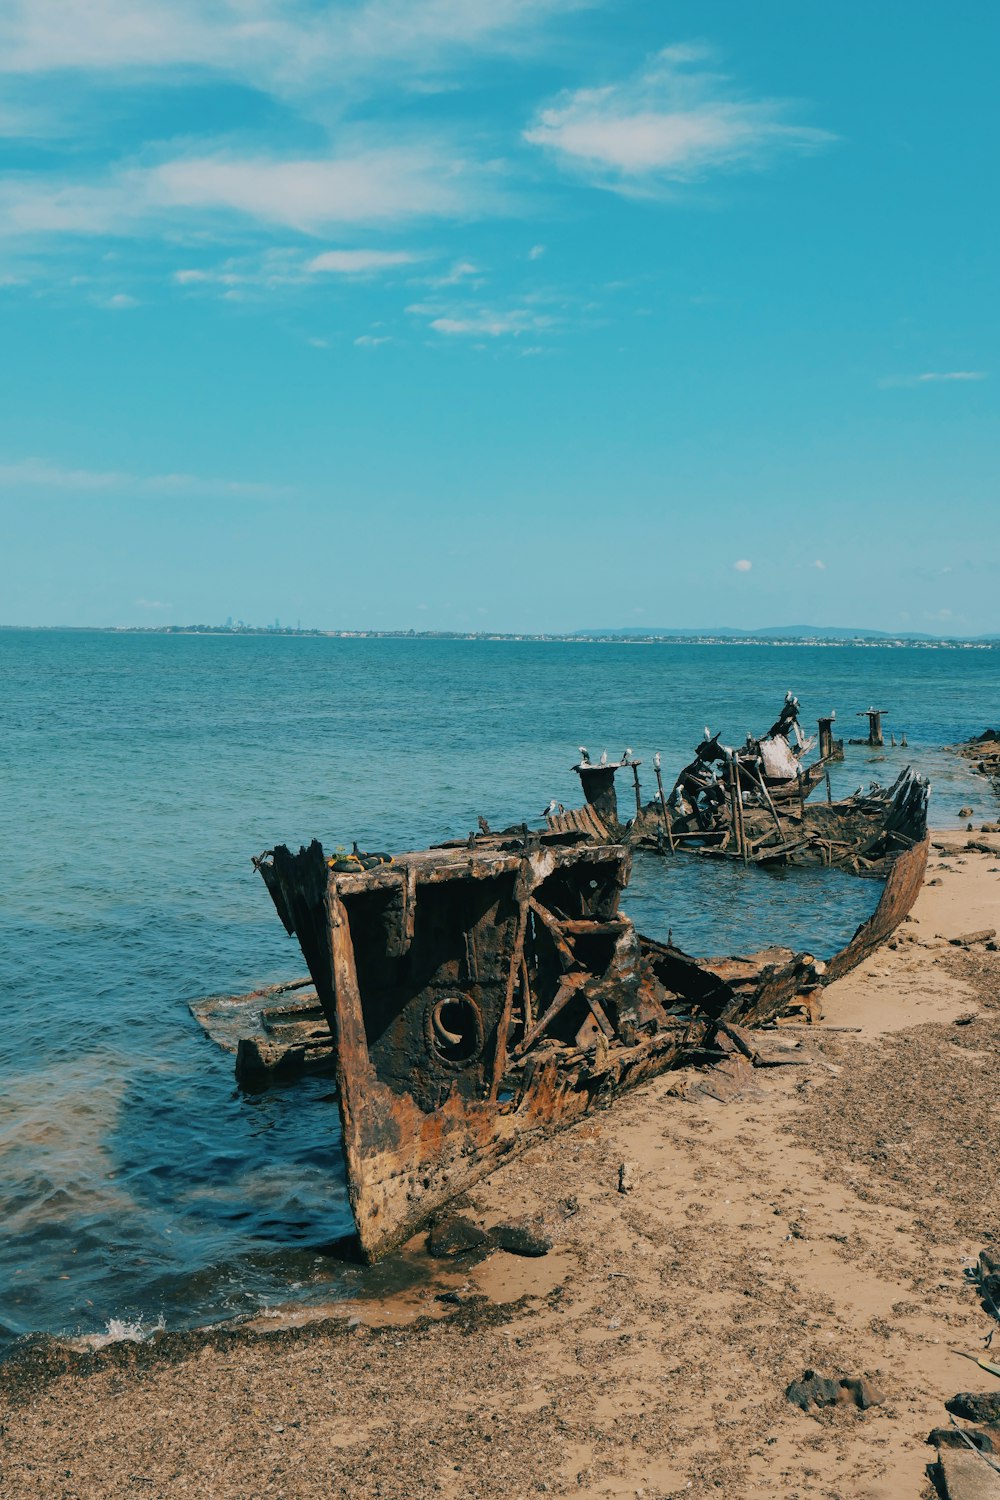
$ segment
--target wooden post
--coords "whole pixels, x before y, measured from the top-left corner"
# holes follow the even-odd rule
[[[869,734],[866,742],[870,747],[879,748],[884,747],[884,740],[882,726],[882,717],[886,710],[877,710],[872,706],[867,710],[857,712],[857,716],[869,718]]]
[[[800,810],[800,817],[804,822],[805,802],[805,797],[803,783],[803,777],[801,769],[797,769],[796,778],[798,787]]]
[[[828,805],[832,805],[832,795],[829,771],[825,771],[825,777]]]
[[[757,775],[764,800],[774,819],[780,842],[784,843],[785,835],[776,808],[767,786],[762,768],[757,766]]]
[[[528,901],[521,901],[513,950],[508,974],[503,1008],[498,1026],[496,1051],[494,1056],[491,1081],[486,1095],[489,1099],[496,1100],[507,1061],[508,1051],[508,1033],[512,1016],[514,990],[521,972],[528,913]]]
[[[633,773],[636,810],[636,820],[640,818],[642,810],[641,797],[641,791],[638,770],[639,761],[631,761]]]
[[[739,784],[737,767],[734,755],[728,754],[727,761],[733,829],[737,844],[738,850],[745,864],[747,863],[747,854],[745,834],[742,812],[742,800]]]
[[[672,825],[664,793],[661,770],[658,762],[654,761],[654,768],[657,785],[662,817],[667,832],[669,844],[672,852],[675,852],[676,847],[672,830]]]

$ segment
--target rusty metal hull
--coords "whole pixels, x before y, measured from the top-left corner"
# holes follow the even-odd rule
[[[346,875],[330,870],[317,843],[295,855],[279,847],[257,862],[287,929],[297,935],[333,1033],[349,1191],[362,1253],[372,1260],[403,1240],[434,1209],[490,1170],[502,1157],[583,1114],[598,1098],[668,1065],[691,1028],[668,1015],[671,998],[644,967],[634,926],[617,911],[631,856],[623,847],[492,840],[471,847],[405,855],[394,866]]]

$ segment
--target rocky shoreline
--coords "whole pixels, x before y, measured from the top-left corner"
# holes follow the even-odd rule
[[[1000,796],[1000,729],[986,729],[981,735],[953,747],[957,754],[973,763],[974,769],[989,779],[995,792]]]

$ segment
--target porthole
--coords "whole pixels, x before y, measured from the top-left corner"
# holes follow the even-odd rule
[[[439,1061],[454,1066],[459,1066],[479,1056],[482,1052],[484,1037],[483,1021],[478,1005],[468,996],[445,997],[429,1006],[426,1017],[426,1037],[430,1054]]]

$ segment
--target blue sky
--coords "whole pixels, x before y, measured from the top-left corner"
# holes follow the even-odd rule
[[[333,4],[264,0],[3,0],[0,24],[0,623],[157,624],[238,618],[325,627],[510,630],[813,623],[961,633],[1000,631],[1000,509],[997,492],[997,5],[803,0],[340,0]]]

